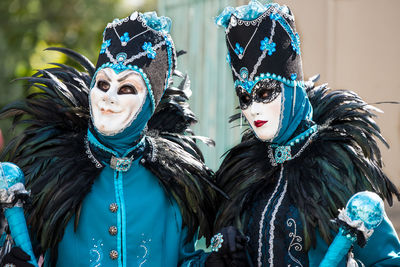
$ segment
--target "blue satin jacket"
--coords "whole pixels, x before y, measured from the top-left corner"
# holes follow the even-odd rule
[[[116,171],[106,164],[100,175],[95,181],[90,193],[84,199],[76,233],[74,229],[74,217],[69,222],[62,240],[59,244],[57,266],[61,267],[80,266],[114,266],[118,267],[145,266],[187,266],[202,254],[200,250],[195,252],[194,241],[186,242],[186,229],[182,227],[182,217],[177,204],[167,193],[157,178],[151,172],[141,165],[139,158],[133,161],[128,172]]]

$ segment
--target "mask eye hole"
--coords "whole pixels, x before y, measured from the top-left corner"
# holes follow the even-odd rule
[[[272,93],[272,90],[266,89],[267,88],[262,88],[257,91],[257,97],[262,100],[267,100],[271,97]]]
[[[278,97],[281,92],[281,84],[278,82],[274,80],[267,80],[269,79],[261,81],[254,87],[253,95],[254,93],[255,101],[258,102],[269,103],[273,101]]]
[[[134,95],[138,94],[138,92],[135,86],[127,84],[128,85],[124,85],[119,88],[118,94],[136,94]]]
[[[97,83],[97,87],[104,92],[107,92],[110,88],[110,83],[107,83],[109,82],[103,80],[99,80]]]
[[[247,94],[245,93],[241,95],[240,98],[240,102],[247,105],[248,104],[251,102],[251,97]]]

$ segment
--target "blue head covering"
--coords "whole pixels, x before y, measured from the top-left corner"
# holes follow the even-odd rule
[[[152,115],[152,104],[150,99],[147,95],[145,101],[141,109],[129,126],[119,133],[111,136],[106,136],[102,134],[93,126],[93,122],[91,122],[93,127],[90,127],[88,131],[101,143],[108,148],[109,148],[116,152],[121,156],[128,150],[136,143],[141,140],[138,140]]]
[[[275,136],[271,142],[279,145],[285,145],[288,140],[294,133],[300,124],[304,120],[312,120],[313,110],[304,88],[301,86],[292,87],[285,84],[283,84],[282,98],[282,102],[280,122],[280,127],[276,136]],[[296,94],[293,93],[296,91]]]

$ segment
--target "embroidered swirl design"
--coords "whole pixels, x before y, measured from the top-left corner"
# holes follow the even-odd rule
[[[293,261],[300,266],[303,267],[303,266],[300,261],[293,256],[290,251],[293,247],[295,251],[301,251],[303,247],[302,247],[301,243],[302,241],[302,237],[297,235],[297,227],[296,222],[293,218],[289,218],[286,223],[289,228],[292,228],[293,225],[293,231],[291,231],[289,232],[289,236],[291,239],[291,241],[288,248],[288,254],[292,261]]]
[[[90,267],[99,267],[101,266],[101,262],[103,258],[103,251],[102,249],[103,245],[102,240],[98,240],[93,246],[93,248],[91,248],[89,252],[90,256]],[[93,240],[94,242],[94,239]]]
[[[151,241],[151,239],[145,239],[145,236],[142,232],[142,239],[143,237],[141,244],[139,246],[142,250],[143,248],[143,254],[140,258],[140,256],[137,256],[137,262],[139,267],[141,267],[146,263],[148,259],[149,253],[148,243],[152,242]]]
[[[139,267],[140,267],[147,261],[146,256],[147,258],[148,251],[147,247],[144,245],[140,245],[140,247],[144,249],[144,255],[142,257],[143,261],[139,264]]]

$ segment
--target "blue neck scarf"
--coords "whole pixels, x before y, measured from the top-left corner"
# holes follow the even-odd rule
[[[135,145],[142,134],[143,131],[152,115],[152,107],[150,99],[147,95],[141,110],[139,112],[136,117],[127,128],[120,133],[110,136],[106,136],[100,133],[95,127],[91,127],[89,130],[96,139],[105,146],[110,149],[116,152],[120,156],[124,156],[125,152]],[[91,125],[93,126],[93,122],[91,121]]]
[[[277,135],[271,142],[278,145],[285,145],[288,140],[294,133],[300,124],[304,120],[312,120],[313,110],[310,102],[307,96],[305,89],[300,86],[296,86],[296,91],[294,111],[293,108],[294,88],[287,85],[283,84],[284,89],[282,93],[282,98],[283,112],[281,112],[281,126]]]

